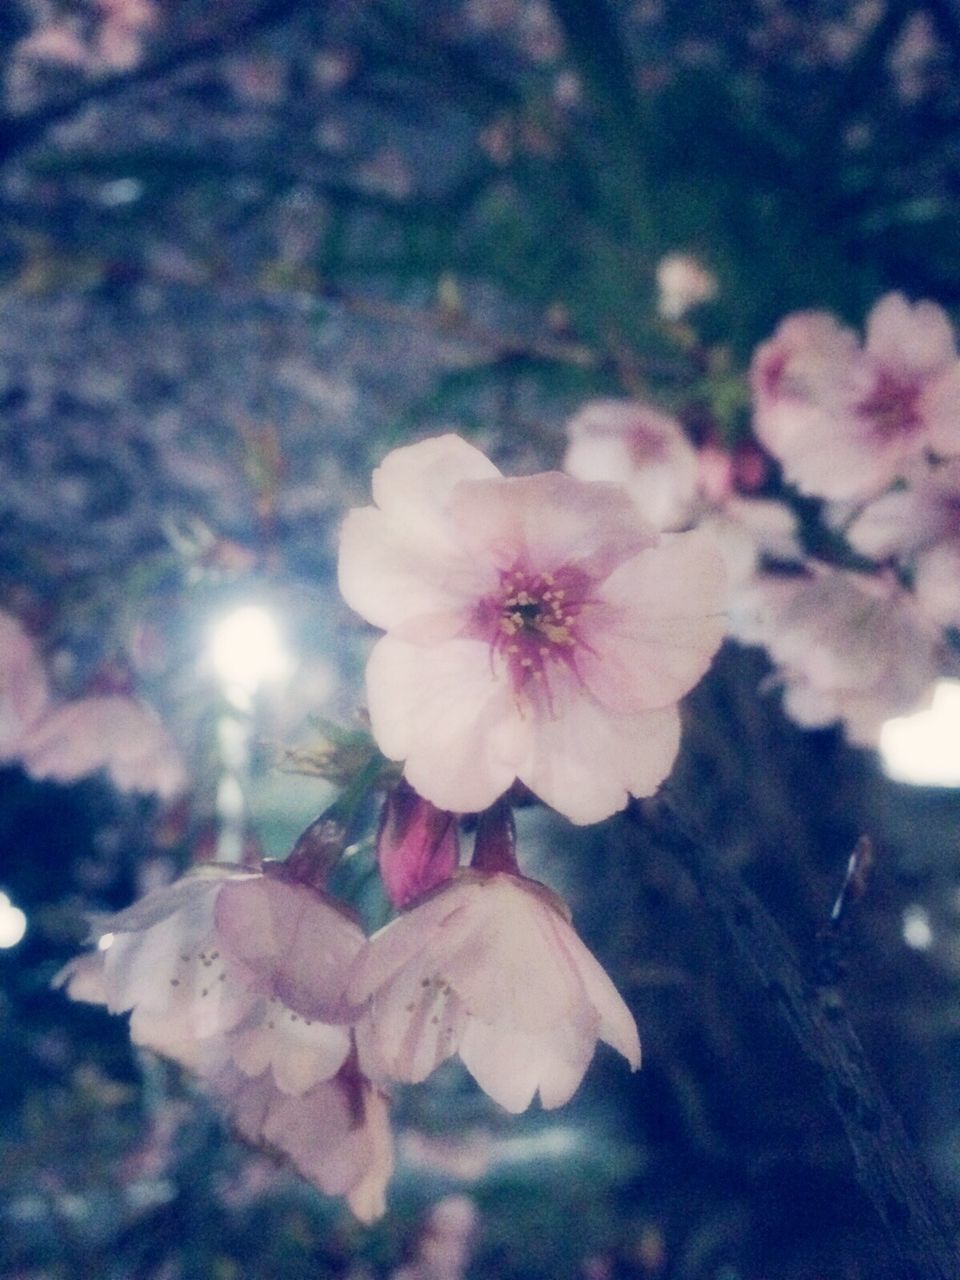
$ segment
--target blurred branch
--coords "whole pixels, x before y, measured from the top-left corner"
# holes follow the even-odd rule
[[[678,815],[671,799],[662,796],[655,800],[630,805],[627,821],[643,826],[676,857],[694,881],[711,916],[731,941],[738,958],[779,1006],[804,1055],[822,1071],[830,1099],[840,1118],[855,1158],[858,1179],[888,1231],[894,1250],[911,1269],[902,1273],[918,1280],[954,1280],[960,1272],[957,1222],[913,1150],[902,1123],[875,1078],[836,990],[819,986],[804,971],[783,931],[739,875],[726,866],[722,854]]]
[[[95,78],[74,92],[49,102],[30,112],[0,115],[0,163],[42,139],[50,128],[76,114],[87,106],[113,98],[132,88],[164,78],[204,58],[215,56],[240,43],[248,36],[285,19],[301,9],[306,10],[313,8],[304,0],[266,0],[242,16],[233,15],[222,25],[205,35],[170,48],[127,69]]]

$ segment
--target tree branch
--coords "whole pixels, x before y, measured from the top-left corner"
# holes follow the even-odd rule
[[[117,96],[132,88],[161,79],[205,58],[214,56],[238,44],[252,33],[266,28],[309,6],[303,0],[266,0],[246,14],[197,39],[170,48],[127,69],[93,79],[74,92],[44,104],[32,112],[0,115],[0,163],[42,139],[51,127],[69,118],[88,106]]]
[[[902,1123],[875,1078],[836,990],[817,985],[804,971],[783,931],[742,879],[725,865],[722,856],[679,816],[671,799],[662,795],[655,800],[631,805],[626,820],[644,827],[677,858],[695,883],[710,914],[732,943],[738,958],[779,1006],[802,1052],[822,1072],[828,1095],[841,1120],[854,1155],[858,1179],[888,1231],[893,1248],[904,1263],[903,1280],[955,1280],[960,1273],[957,1218],[938,1192],[910,1143]]]

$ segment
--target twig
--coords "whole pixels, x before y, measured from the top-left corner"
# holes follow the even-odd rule
[[[679,817],[669,798],[663,797],[630,807],[629,821],[646,826],[656,840],[670,850],[693,879],[710,914],[732,941],[738,957],[777,1003],[802,1051],[822,1071],[828,1095],[842,1122],[855,1158],[858,1179],[877,1211],[905,1268],[902,1280],[957,1280],[960,1270],[957,1220],[926,1172],[908,1138],[900,1118],[887,1099],[866,1060],[864,1051],[835,990],[819,986],[805,973],[783,931],[742,879],[725,865],[721,854]]]
[[[127,69],[92,79],[75,92],[45,103],[34,111],[0,115],[0,163],[42,139],[51,127],[76,114],[87,106],[119,95],[133,87],[155,81],[180,70],[194,62],[216,55],[237,44],[248,35],[289,17],[299,9],[308,8],[304,0],[266,0],[245,15],[234,17],[206,35],[170,48]]]

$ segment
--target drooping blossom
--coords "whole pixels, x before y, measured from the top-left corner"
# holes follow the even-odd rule
[[[582,1080],[599,1039],[618,1049],[634,1069],[640,1064],[640,1047],[635,1021],[605,972],[573,930],[564,906],[547,888],[518,875],[465,870],[373,936],[356,960],[345,994],[354,1015],[361,1068],[374,1080],[422,1081],[446,1058],[456,1053],[481,1087],[510,1112],[524,1111],[538,1091],[543,1107],[556,1107],[568,1101]]]
[[[787,479],[805,494],[838,500],[866,498],[878,494],[928,452],[944,457],[960,454],[960,364],[951,325],[943,309],[930,302],[909,303],[899,292],[880,298],[868,316],[863,347],[854,332],[826,313],[806,312],[787,317],[769,340],[756,349],[751,368],[755,431],[760,441],[781,461]]]
[[[659,292],[658,312],[666,320],[675,321],[680,319],[691,309],[714,298],[719,290],[716,277],[691,255],[684,253],[672,253],[661,259],[656,268],[656,279]]]
[[[44,715],[49,703],[49,689],[43,665],[32,641],[18,620],[10,614],[0,611],[0,763],[18,758],[22,741],[29,730]]]
[[[360,927],[321,892],[275,874],[245,873],[213,866],[153,892],[127,910],[97,920],[99,949],[72,962],[59,977],[71,998],[106,1005],[111,1012],[130,1012],[132,1040],[185,1065],[200,1076],[221,1108],[244,1136],[282,1152],[327,1194],[346,1195],[356,1214],[369,1220],[383,1211],[383,1196],[392,1161],[384,1100],[350,1065],[352,1040],[349,1029],[338,1021],[347,974],[365,939]]]
[[[377,839],[377,855],[379,871],[390,901],[396,907],[403,907],[449,878],[457,867],[459,860],[458,829],[456,816],[439,809],[419,795],[402,779],[388,795],[383,805]]]
[[[253,1078],[228,1067],[215,1081],[218,1096],[224,1100],[230,1120],[242,1138],[286,1157],[305,1178],[329,1196],[344,1196],[356,1217],[367,1224],[382,1216],[386,1206],[386,1188],[393,1170],[393,1148],[386,1097],[348,1062],[334,1075],[296,1094],[282,1090],[269,1072]]]
[[[153,891],[124,911],[96,919],[97,933],[110,944],[67,967],[68,992],[84,1000],[88,990],[113,1013],[130,1011],[132,1039],[201,1072],[229,1060],[253,1076],[273,1066],[281,1089],[284,1071],[297,1075],[290,1088],[302,1087],[311,1070],[322,1080],[337,1072],[349,1053],[349,1035],[343,1026],[333,1025],[350,963],[364,943],[360,927],[320,891],[270,875],[210,867]]]
[[[449,434],[392,452],[373,476],[375,506],[351,511],[342,530],[339,575],[342,594],[357,612],[389,633],[376,644],[367,667],[367,695],[374,737],[387,758],[404,761],[409,784],[440,808],[455,812],[482,811],[519,778],[543,800],[577,823],[595,822],[624,806],[629,794],[651,795],[672,767],[680,734],[676,702],[703,675],[722,637],[722,565],[710,536],[696,531],[662,539],[640,521],[627,494],[620,486],[581,482],[556,472],[506,480],[478,450]]]
[[[589,402],[567,423],[568,445],[563,464],[565,472],[579,480],[622,482],[646,522],[659,530],[680,528],[688,522],[698,486],[698,455],[677,420],[647,404],[625,400],[603,399]]]
[[[850,742],[859,745],[876,745],[882,724],[888,719],[920,708],[929,696],[938,671],[940,632],[921,612],[912,596],[890,576],[820,568],[810,573],[786,577],[761,573],[739,594],[731,618],[731,634],[745,643],[765,646],[776,668],[775,682],[783,687],[784,709],[795,722],[806,727],[818,727],[841,721]]]
[[[62,704],[41,717],[23,737],[18,754],[26,771],[35,779],[69,782],[106,768],[113,783],[122,790],[152,792],[168,799],[185,789],[187,778],[180,755],[158,715],[142,701],[122,695],[92,696]]]

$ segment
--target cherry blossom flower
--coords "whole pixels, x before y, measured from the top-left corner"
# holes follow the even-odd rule
[[[347,1004],[355,1011],[359,1064],[370,1078],[416,1082],[425,1079],[442,1061],[456,1053],[483,1089],[510,1112],[524,1111],[538,1091],[544,1108],[564,1104],[579,1086],[599,1038],[620,1051],[635,1070],[641,1058],[636,1023],[607,975],[573,930],[563,904],[545,887],[517,875],[466,870],[374,935],[357,958],[346,989]]]
[[[563,465],[569,475],[584,481],[610,481],[623,483],[646,522],[659,530],[679,528],[687,522],[697,490],[698,468],[697,454],[678,421],[648,405],[630,401],[609,399],[588,402],[567,424],[569,443]]]
[[[731,634],[745,643],[764,645],[777,668],[776,683],[784,687],[784,710],[799,725],[818,728],[841,720],[849,740],[856,745],[876,745],[882,724],[891,717],[919,709],[930,695],[938,669],[940,633],[920,612],[915,601],[891,576],[858,574],[825,568],[789,578],[760,573],[739,595],[731,619]]]
[[[17,619],[10,614],[0,611],[0,763],[18,758],[22,740],[31,727],[44,715],[49,702],[49,690],[43,666],[32,641]]]
[[[97,920],[97,932],[109,945],[68,965],[61,976],[71,997],[103,1004],[113,1013],[130,1011],[132,1039],[207,1075],[230,1063],[249,1076],[258,1076],[269,1070],[279,1089],[296,1093],[335,1074],[347,1057],[351,1043],[345,1027],[335,1024],[348,967],[364,943],[363,931],[320,891],[273,876],[209,868],[154,891],[125,911]]]
[[[194,1070],[243,1137],[286,1155],[301,1173],[329,1195],[344,1195],[358,1217],[367,1222],[383,1213],[385,1188],[393,1163],[385,1099],[352,1066],[350,1029],[336,1021],[349,968],[365,940],[360,928],[318,890],[271,874],[252,874],[212,866],[153,892],[127,910],[97,921],[101,948],[70,963],[58,978],[73,999],[106,1005],[113,1012],[131,1011],[131,1038]]]
[[[438,809],[419,795],[402,779],[388,795],[383,805],[377,840],[377,851],[380,874],[391,903],[396,907],[403,907],[450,877],[458,865],[459,853],[457,820],[453,814]]]
[[[960,626],[960,460],[952,460],[933,467],[917,467],[911,473],[908,484],[885,494],[865,506],[846,527],[845,534],[851,545],[862,554],[878,560],[893,559],[912,573],[914,592],[919,606],[930,619],[942,626]]]
[[[787,479],[805,493],[837,500],[866,498],[878,494],[928,451],[941,456],[960,455],[960,417],[955,410],[960,394],[960,369],[953,332],[944,310],[929,301],[912,305],[898,292],[880,298],[868,317],[865,346],[861,347],[855,333],[826,313],[808,312],[786,317],[770,340],[758,347],[751,366],[755,431],[760,441],[781,461]]]
[[[704,673],[722,637],[722,563],[710,536],[696,531],[662,539],[639,521],[626,491],[618,486],[581,482],[556,472],[506,480],[481,453],[454,435],[395,450],[373,475],[374,506],[350,512],[342,530],[339,575],[344,598],[368,621],[389,631],[374,647],[367,669],[367,694],[374,737],[387,758],[405,761],[405,776],[416,790],[440,808],[459,813],[485,809],[519,777],[539,797],[578,824],[598,821],[625,805],[629,794],[651,795],[672,767],[680,738],[677,702]]]
[[[187,777],[178,752],[157,714],[142,702],[122,695],[91,696],[61,705],[43,716],[22,739],[19,751],[25,770],[34,778],[70,782],[105,767],[113,783],[122,790],[152,792],[169,799],[184,789]]]

